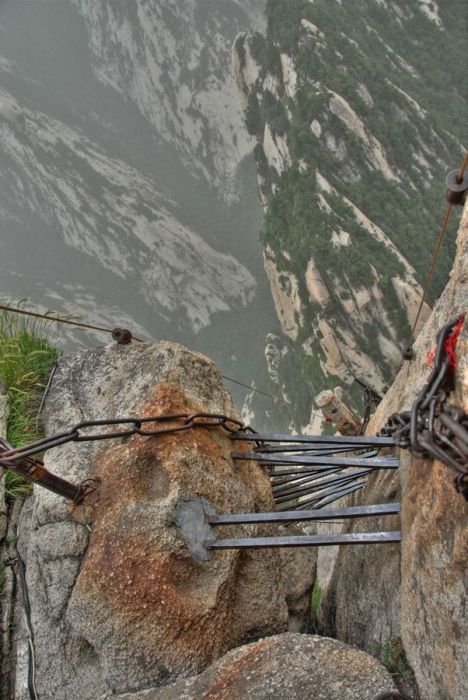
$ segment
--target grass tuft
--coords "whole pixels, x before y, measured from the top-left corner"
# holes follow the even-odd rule
[[[375,642],[373,652],[380,662],[390,673],[394,678],[397,683],[404,682],[412,682],[414,679],[414,674],[407,660],[401,637],[388,638],[383,644]]]
[[[3,381],[8,398],[9,410],[6,439],[16,448],[39,438],[41,434],[37,419],[37,413],[50,370],[59,355],[59,351],[55,348],[48,337],[46,323],[36,319],[19,316],[11,312],[3,311],[0,315],[0,377]],[[31,490],[31,485],[10,470],[5,475],[5,494],[12,498],[25,497]]]

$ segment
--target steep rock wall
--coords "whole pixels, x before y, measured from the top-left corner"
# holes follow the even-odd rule
[[[220,9],[215,3],[208,9],[207,4],[185,0],[170,0],[134,3],[134,8],[123,2],[92,2],[88,0],[73,0],[85,22],[94,73],[100,82],[113,88],[130,99],[153,126],[157,134],[179,151],[189,168],[218,187],[228,196],[232,179],[240,162],[252,149],[252,142],[242,123],[242,111],[237,100],[233,77],[229,68],[229,50],[223,50],[228,26],[246,23],[251,26],[261,25],[261,0],[251,0],[247,3],[231,0]]]
[[[319,612],[321,631],[369,650],[392,637],[401,636],[408,659],[414,671],[421,695],[426,700],[456,700],[468,694],[468,673],[465,661],[468,629],[465,611],[468,586],[467,556],[468,526],[468,505],[452,485],[452,472],[442,462],[414,457],[402,451],[400,474],[374,474],[359,496],[353,497],[353,503],[372,503],[401,500],[402,546],[373,546],[351,551],[340,548],[331,583]],[[444,324],[467,310],[468,302],[468,207],[466,205],[458,234],[457,252],[450,280],[414,345],[415,358],[403,366],[369,425],[368,433],[377,431],[392,412],[408,408],[423,386],[429,371],[427,357],[435,345],[435,333]],[[468,326],[465,322],[457,347],[458,360],[456,390],[450,401],[468,410]],[[398,518],[373,520],[363,526],[373,530],[398,528]],[[347,527],[348,531],[364,528],[361,524]]]
[[[187,225],[183,225],[171,211],[173,204],[169,198],[155,191],[155,182],[123,160],[111,157],[96,143],[85,137],[81,131],[67,126],[43,113],[28,109],[5,90],[0,90],[2,156],[6,171],[22,178],[22,186],[15,189],[15,206],[38,213],[42,201],[47,201],[47,218],[51,227],[58,229],[68,247],[100,261],[104,269],[126,283],[137,275],[139,282],[139,293],[145,301],[165,316],[174,315],[195,332],[208,325],[213,313],[229,310],[231,303],[245,305],[251,301],[257,285],[251,273],[232,256],[220,254],[204,241],[202,237]]]
[[[252,152],[254,140],[244,128],[242,109],[230,63],[232,43],[238,31],[263,25],[263,0],[148,0],[73,1],[60,3],[48,2],[7,3],[0,10],[0,209],[2,213],[2,260],[15,261],[2,266],[2,296],[7,300],[27,298],[41,311],[52,309],[85,319],[93,325],[126,327],[142,338],[170,338],[206,353],[247,386],[255,382],[271,391],[263,357],[266,333],[275,329],[275,314],[262,264],[262,251],[258,239],[261,217]],[[68,351],[102,341],[100,332],[84,334],[64,325],[61,337]],[[256,393],[250,399],[250,410],[265,413]],[[233,384],[235,398],[241,405],[247,392]]]

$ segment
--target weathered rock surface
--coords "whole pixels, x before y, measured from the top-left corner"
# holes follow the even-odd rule
[[[19,542],[26,564],[36,650],[37,685],[39,696],[57,700],[73,697],[86,700],[108,693],[122,693],[169,683],[199,672],[234,646],[288,629],[287,596],[294,596],[283,580],[283,564],[278,551],[218,551],[209,561],[191,553],[185,536],[176,524],[184,509],[206,502],[218,512],[272,510],[271,488],[265,472],[257,465],[248,462],[235,466],[229,456],[233,445],[221,430],[197,429],[156,438],[139,436],[103,442],[71,443],[46,453],[46,467],[73,482],[97,476],[101,482],[95,503],[73,508],[58,496],[38,488],[23,512]],[[174,344],[163,342],[152,345],[108,346],[67,356],[58,363],[45,410],[46,433],[62,431],[81,420],[203,411],[236,416],[232,401],[223,388],[219,372],[208,359]],[[236,528],[236,535],[252,533],[251,526]],[[271,533],[271,525],[259,532]]]
[[[7,516],[8,512],[5,496],[4,470],[0,466],[0,593],[0,696],[8,691],[9,660],[5,650],[9,649],[11,633],[11,613],[14,582],[11,567],[6,567],[4,562],[8,559],[8,545],[6,541],[8,526]],[[8,402],[5,385],[0,377],[0,436],[5,438],[7,430]]]
[[[318,548],[310,547],[294,548],[283,548],[279,550],[283,580],[284,580],[286,600],[289,614],[288,632],[305,632],[310,631],[310,608],[312,591],[316,575],[318,556]],[[306,534],[306,529],[302,526],[294,524],[287,527],[279,527],[282,535],[290,536]]]
[[[301,316],[301,303],[299,295],[299,288],[298,281],[295,275],[286,273],[279,270],[274,257],[268,250],[264,257],[265,270],[270,283],[271,292],[279,322],[284,333],[292,339],[296,339],[299,331],[299,325],[298,320]]]
[[[457,700],[468,696],[468,617],[466,613],[468,586],[468,504],[452,485],[453,474],[442,462],[418,459],[406,454],[401,462],[402,502],[401,630],[406,652],[415,673],[422,697],[426,700]],[[418,339],[416,363],[424,365],[427,352],[434,347],[434,333],[443,323],[466,311],[468,304],[468,208],[466,206],[458,237],[458,251],[450,281],[425,330],[424,336]],[[450,400],[468,412],[468,322],[466,320],[457,344],[457,390]],[[404,370],[397,379],[393,392],[402,391],[406,376]],[[406,370],[407,382],[417,371],[417,365]]]
[[[400,635],[400,602],[399,591],[400,569],[400,546],[396,544],[373,545],[354,547],[339,547],[332,575],[318,610],[319,633],[337,638],[370,652],[376,652],[376,645],[383,644],[386,640]],[[398,475],[381,472],[372,476],[361,494],[347,496],[347,506],[398,501]],[[398,530],[400,525],[397,515],[383,518],[367,518],[335,527],[340,532]]]
[[[401,609],[401,634],[407,656],[415,674],[422,699],[428,700],[457,700],[468,697],[468,624],[466,610],[466,601],[468,586],[468,506],[463,497],[455,492],[451,483],[452,476],[444,464],[405,456],[402,461],[401,469],[404,482],[402,502]]]
[[[468,665],[467,661],[468,623],[466,614],[468,535],[468,505],[452,485],[453,474],[441,462],[412,457],[407,453],[401,453],[401,522],[402,536],[400,573],[400,548],[393,545],[340,549],[330,589],[319,611],[321,631],[370,650],[374,642],[401,635],[408,659],[414,671],[421,696],[426,700],[458,700],[468,696]],[[429,372],[426,355],[435,347],[435,334],[441,326],[466,310],[468,299],[468,207],[465,208],[458,235],[457,252],[450,280],[414,345],[415,357],[410,363],[405,363],[391,388],[378,408],[368,428],[369,434],[377,431],[392,412],[408,408],[422,388]],[[373,503],[400,500],[400,480],[396,474],[374,474],[355,503]],[[449,401],[468,409],[468,325],[466,321],[456,347],[458,357],[456,391]],[[348,529],[393,529],[398,526],[394,517],[348,526]]]
[[[373,700],[379,692],[394,691],[395,687],[389,673],[370,656],[335,640],[314,636],[287,633],[271,637],[230,652],[200,675],[164,688],[122,695],[119,700],[198,700],[202,698],[213,700],[240,700],[248,697],[254,700],[274,700],[281,698],[293,700]]]

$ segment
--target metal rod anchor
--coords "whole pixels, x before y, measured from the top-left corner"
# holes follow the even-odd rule
[[[383,504],[338,508],[334,508],[314,510],[292,511],[249,513],[221,514],[211,514],[207,515],[207,522],[214,526],[228,524],[287,522],[342,519],[370,517],[375,517],[396,514],[400,512],[400,503]]]
[[[358,533],[348,533],[337,535],[290,536],[270,537],[262,537],[231,539],[223,539],[212,542],[210,541],[204,543],[205,549],[243,549],[308,546],[326,546],[360,544],[397,543],[401,541],[401,531],[392,531],[390,532]]]
[[[14,461],[6,461],[2,462],[1,455],[5,452],[12,449],[11,445],[0,437],[0,464],[4,469],[8,469],[29,481],[45,488],[57,494],[73,501],[77,504],[81,502],[86,494],[86,489],[81,485],[76,485],[48,471],[40,460],[24,457],[19,458]]]
[[[325,488],[321,489],[315,488],[305,489],[284,495],[280,493],[279,495],[274,494],[274,498],[275,504],[287,503],[299,498],[303,498],[314,493],[312,501],[318,503],[327,497],[327,498],[331,499],[326,502],[332,502],[353,491],[362,488],[366,483],[366,479],[361,479],[359,480],[354,480],[350,483],[348,482],[338,487],[337,486],[326,489]],[[296,510],[302,504],[307,502],[303,500],[297,503]]]
[[[397,469],[399,466],[399,459],[394,457],[337,457],[333,455],[327,456],[318,456],[272,455],[267,453],[255,452],[244,453],[240,452],[232,452],[231,457],[235,460],[256,461],[260,463],[275,465],[296,465],[319,466],[323,465],[327,468],[332,466],[347,467],[368,467],[374,469]]]
[[[387,447],[395,446],[395,441],[393,437],[375,436],[353,436],[353,437],[337,435],[332,436],[328,435],[297,435],[283,434],[251,433],[240,431],[235,431],[230,434],[230,439],[263,443],[278,442],[284,443],[311,444],[331,446],[335,445],[338,447],[349,446],[350,451],[358,446],[372,446]]]

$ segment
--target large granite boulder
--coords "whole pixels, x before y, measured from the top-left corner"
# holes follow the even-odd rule
[[[201,674],[194,677],[160,689],[152,689],[120,696],[118,700],[199,700],[203,698],[214,700],[277,700],[281,698],[289,700],[374,700],[380,693],[397,691],[390,674],[369,655],[335,640],[316,636],[287,633],[261,640],[231,651]],[[109,700],[114,696],[106,695],[101,700]]]
[[[36,651],[36,685],[40,698],[92,700],[105,693],[120,693],[166,684],[197,673],[235,646],[288,629],[287,596],[297,600],[304,596],[304,585],[295,591],[287,585],[284,562],[278,550],[221,551],[209,558],[196,539],[200,510],[207,505],[220,513],[273,509],[269,480],[264,470],[252,461],[234,464],[229,455],[234,445],[223,430],[198,428],[156,438],[139,436],[102,442],[69,443],[46,453],[46,467],[73,482],[99,477],[100,487],[90,502],[74,507],[61,498],[38,487],[24,509],[20,530],[20,549],[25,560]],[[162,342],[151,345],[107,346],[76,353],[59,361],[44,411],[47,434],[63,431],[79,421],[136,415],[144,416],[202,411],[237,416],[215,365],[204,357],[172,343]],[[272,534],[273,525],[257,529],[253,526],[238,526],[234,534]],[[18,654],[19,679],[24,677],[23,654]],[[28,697],[18,684],[16,698]],[[237,442],[235,449],[248,449],[247,444]],[[234,535],[233,529],[224,528],[224,536]],[[313,580],[313,570],[309,571],[309,587]],[[314,558],[305,561],[313,569]]]

